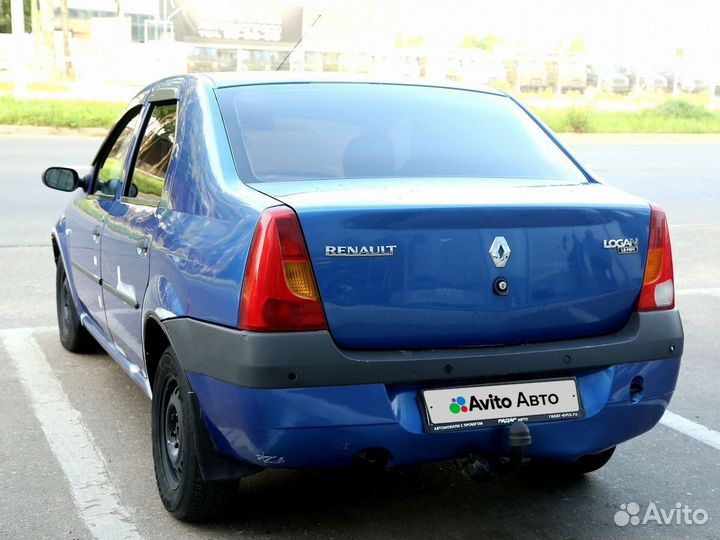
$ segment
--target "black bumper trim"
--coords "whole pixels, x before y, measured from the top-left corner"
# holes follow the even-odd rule
[[[186,318],[169,319],[163,322],[184,371],[206,375],[239,386],[254,388],[285,388],[379,383],[394,384],[429,382],[441,383],[546,373],[562,373],[626,363],[656,360],[682,356],[684,337],[678,310],[652,312],[633,313],[627,324],[617,333],[596,337],[523,345],[446,350],[394,351],[355,351],[338,349],[327,331],[295,333],[253,333]]]

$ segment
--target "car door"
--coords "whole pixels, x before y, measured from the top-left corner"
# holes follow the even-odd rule
[[[82,304],[81,309],[90,316],[103,332],[107,333],[107,329],[101,285],[101,244],[102,230],[109,212],[115,201],[115,196],[123,178],[132,142],[139,125],[141,107],[139,106],[128,111],[111,132],[101,148],[90,178],[88,190],[74,199],[65,214],[66,228],[73,279],[78,298]]]
[[[142,339],[142,303],[148,283],[152,241],[162,207],[165,182],[175,144],[177,109],[177,100],[149,102],[131,169],[125,181],[121,198],[110,208],[102,236],[102,275],[107,322],[114,344],[130,363],[140,370],[144,370]]]

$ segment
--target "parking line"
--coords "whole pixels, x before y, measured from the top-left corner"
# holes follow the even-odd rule
[[[720,432],[714,430],[669,411],[666,411],[660,421],[660,423],[696,440],[714,448],[720,450]]]
[[[714,288],[700,288],[678,289],[675,294],[682,295],[701,295],[720,296],[720,287],[716,287]]]
[[[699,228],[710,227],[714,228],[716,227],[720,227],[720,223],[712,223],[714,222],[705,223],[699,222],[701,223],[690,223],[670,224],[670,229],[672,230],[678,228]]]
[[[51,449],[68,480],[75,505],[81,518],[92,535],[99,540],[141,540],[140,536],[130,518],[130,512],[119,501],[119,494],[109,478],[105,460],[95,443],[92,435],[84,424],[80,413],[73,407],[34,337],[31,328],[0,330],[0,338],[9,355]]]

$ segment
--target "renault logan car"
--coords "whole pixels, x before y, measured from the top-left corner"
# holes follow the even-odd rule
[[[153,458],[160,496],[167,509],[180,519],[199,520],[220,512],[241,478],[269,468],[343,467],[364,461],[386,468],[455,458],[471,478],[490,476],[527,459],[545,460],[576,474],[595,470],[607,462],[617,445],[654,427],[674,392],[683,346],[682,325],[674,304],[673,264],[666,215],[660,207],[612,188],[592,177],[533,115],[504,93],[429,85],[274,79],[254,80],[225,76],[194,75],[161,80],[138,94],[102,144],[87,175],[54,166],[42,176],[47,186],[77,193],[51,232],[57,271],[57,305],[61,343],[70,351],[85,351],[99,343],[152,400]]]

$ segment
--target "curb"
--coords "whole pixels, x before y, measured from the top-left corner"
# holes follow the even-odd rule
[[[11,125],[0,124],[0,136],[51,136],[74,137],[92,138],[105,137],[110,129],[103,128],[94,128],[90,127],[82,128],[53,127],[45,126]]]

